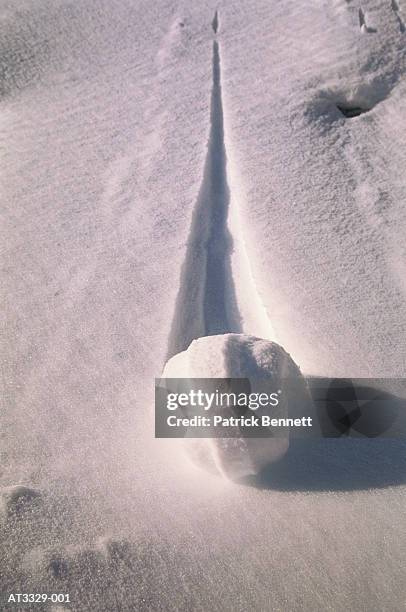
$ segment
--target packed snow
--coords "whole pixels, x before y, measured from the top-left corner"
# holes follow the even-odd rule
[[[215,333],[252,335],[280,344],[306,376],[405,377],[406,337],[405,179],[406,3],[402,0],[279,0],[170,1],[0,0],[0,112],[2,224],[3,404],[1,411],[1,593],[23,592],[70,593],[70,610],[274,610],[404,610],[406,458],[403,440],[346,440],[296,441],[258,486],[239,485],[200,470],[184,460],[178,440],[154,440],[153,378],[160,377],[167,359],[187,350],[192,340]]]
[[[293,404],[304,404],[308,394],[305,381],[296,365],[287,353],[276,343],[241,334],[226,334],[203,337],[193,341],[187,350],[172,357],[165,366],[162,378],[175,379],[201,379],[207,378],[226,379],[225,393],[228,389],[227,379],[248,379],[250,386],[250,393],[263,391],[259,386],[266,379],[274,390],[280,391],[280,405],[278,410],[287,417]],[[214,471],[233,480],[260,473],[261,469],[281,458],[287,451],[289,444],[288,436],[271,439],[266,437],[257,439],[244,435],[243,428],[239,427],[239,436],[224,439],[215,437],[202,439],[190,438],[185,440],[185,449],[191,458],[201,467]],[[274,411],[270,405],[259,410],[256,414],[274,416]],[[220,415],[227,416],[233,413],[225,406],[220,409]],[[292,381],[298,381],[294,386]]]

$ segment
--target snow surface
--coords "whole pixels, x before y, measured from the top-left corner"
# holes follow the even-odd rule
[[[401,0],[362,0],[361,4],[345,0],[156,1],[0,0],[0,111],[2,223],[3,405],[1,412],[1,474],[3,508],[1,528],[2,592],[71,592],[71,610],[404,610],[406,460],[403,441],[333,440],[291,446],[285,464],[259,488],[238,486],[195,470],[183,461],[177,442],[153,439],[153,377],[160,376],[167,357],[186,349],[189,341],[211,330],[213,310],[199,288],[219,285],[206,273],[214,268],[227,284],[220,305],[226,321],[217,321],[217,332],[240,332],[278,341],[306,374],[329,376],[404,376],[406,348],[405,217],[405,35],[406,4]],[[353,119],[345,119],[336,104],[372,109]],[[223,236],[228,247],[216,260],[214,230]],[[210,232],[199,248],[199,224]],[[217,208],[203,206],[216,196]],[[217,34],[212,28],[217,9]]]

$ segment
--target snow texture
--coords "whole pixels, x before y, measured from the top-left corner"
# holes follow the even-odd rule
[[[2,338],[1,477],[3,508],[0,524],[1,592],[70,592],[73,610],[262,610],[404,610],[406,461],[403,441],[334,440],[293,445],[262,487],[239,486],[197,470],[185,462],[177,441],[153,439],[153,377],[160,376],[167,357],[186,349],[192,339],[215,332],[255,335],[281,344],[306,375],[405,377],[406,345],[405,146],[406,98],[405,1],[382,0],[314,0],[134,1],[0,0],[0,114],[2,233]],[[198,289],[214,282],[205,275],[216,267],[213,230],[226,239],[216,278],[228,280],[216,312]],[[215,192],[214,169],[221,186],[217,208],[202,206]],[[357,117],[344,117],[339,107],[369,109]],[[17,486],[39,494],[11,495],[8,488]]]

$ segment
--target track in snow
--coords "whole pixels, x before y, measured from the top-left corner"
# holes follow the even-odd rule
[[[218,42],[214,41],[213,46],[211,110],[210,115],[211,125],[202,183],[193,216],[185,263],[182,270],[181,281],[168,348],[168,358],[187,348],[192,340],[202,336],[241,331],[240,317],[237,306],[231,270],[231,254],[233,246],[232,238],[227,227],[227,220],[230,197],[230,192],[227,181],[223,112],[221,88],[220,54]],[[214,22],[216,32],[218,25],[217,13]]]
[[[212,21],[212,28],[215,34],[217,34],[218,29],[219,25],[218,15],[218,11],[216,9],[214,17]]]
[[[403,33],[405,32],[405,24],[401,16],[401,11],[402,13],[399,3],[395,0],[391,0],[391,7],[394,14],[397,20],[399,27],[400,32]]]
[[[365,14],[362,8],[360,6],[358,16],[359,14],[359,25],[361,32],[370,33],[376,33],[377,31],[376,29],[368,26],[366,22]]]

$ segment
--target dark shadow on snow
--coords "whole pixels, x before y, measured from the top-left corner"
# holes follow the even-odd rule
[[[267,467],[256,477],[247,479],[245,483],[258,488],[285,491],[346,491],[388,487],[406,483],[406,428],[405,399],[386,392],[380,392],[375,389],[363,387],[355,387],[356,394],[368,392],[375,394],[375,401],[358,404],[350,393],[345,402],[338,402],[327,395],[327,402],[318,405],[319,421],[324,438],[291,439],[288,452],[280,461]],[[309,384],[314,400],[316,395]]]
[[[282,460],[266,469],[257,477],[246,483],[259,488],[286,491],[315,491],[360,490],[406,484],[406,440],[368,439],[330,439],[316,440],[292,440],[288,452]]]
[[[218,30],[219,23],[218,16],[218,12],[216,9],[212,23],[212,28],[215,34],[217,34]]]
[[[353,118],[358,116],[369,111],[371,109],[369,108],[364,108],[356,106],[346,106],[338,104],[337,103],[337,107],[340,112],[347,118]]]

